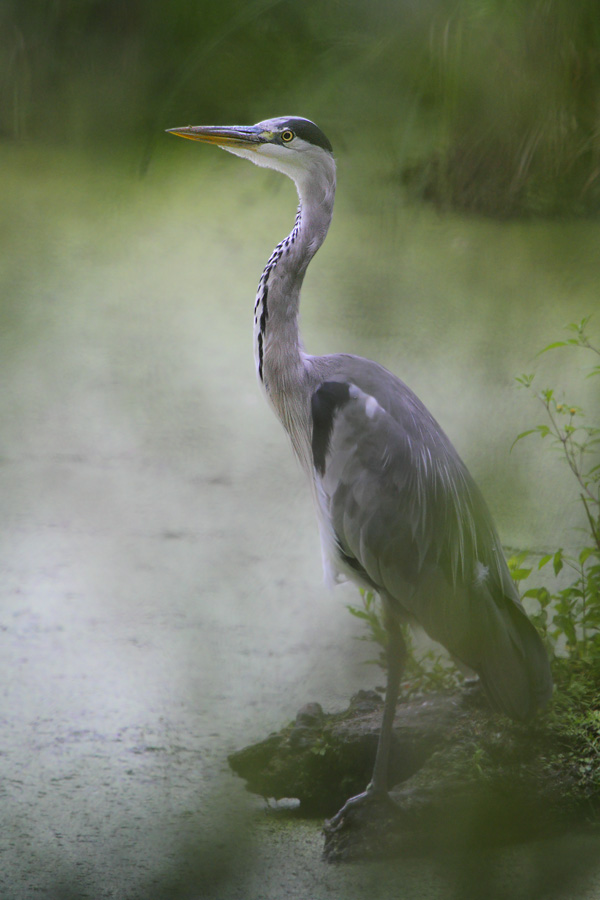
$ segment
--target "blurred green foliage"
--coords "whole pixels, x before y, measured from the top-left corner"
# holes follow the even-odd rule
[[[438,134],[434,152],[403,171],[403,179],[439,205],[496,215],[587,213],[598,210],[600,203],[600,120],[598,114],[600,94],[600,6],[592,0],[572,4],[565,0],[540,0],[536,2],[485,0],[461,0],[432,33],[434,59],[439,80],[430,92],[438,117]]]
[[[322,3],[311,0],[205,0],[199,3],[177,0],[167,5],[156,0],[27,0],[5,0],[0,9],[0,132],[4,137],[53,139],[89,143],[134,137],[146,140],[168,125],[210,121],[244,122],[288,112],[317,118],[335,140],[359,140],[385,147],[395,177],[437,204],[503,216],[527,213],[589,212],[598,209],[600,194],[600,9],[594,0],[508,0],[447,0]]]
[[[555,667],[559,685],[565,690],[579,692],[584,683],[591,687],[595,702],[600,681],[600,427],[587,417],[581,407],[561,396],[556,388],[533,389],[534,375],[524,374],[517,379],[521,386],[533,392],[536,399],[545,410],[545,421],[521,433],[514,443],[532,435],[548,440],[550,448],[559,453],[574,478],[579,500],[582,505],[586,527],[580,530],[575,547],[566,551],[562,546],[544,553],[537,561],[537,570],[546,570],[551,565],[550,587],[545,585],[528,588],[522,596],[537,600],[538,610],[535,619],[549,646],[559,658]],[[584,350],[591,364],[584,377],[600,376],[600,349],[588,335],[589,317],[568,327],[570,338],[550,343],[541,353],[565,348]],[[518,583],[528,579],[534,571],[530,553],[523,552],[512,558],[512,576]]]

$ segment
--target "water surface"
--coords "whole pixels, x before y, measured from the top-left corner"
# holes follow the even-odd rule
[[[2,237],[1,437],[2,553],[2,833],[0,881],[4,897],[27,897],[61,883],[57,896],[156,896],[198,855],[188,847],[226,848],[233,842],[246,861],[237,882],[223,874],[216,896],[327,896],[376,882],[385,897],[390,883],[368,867],[351,877],[320,864],[319,823],[290,823],[267,814],[226,771],[226,753],[281,726],[309,699],[338,709],[355,689],[379,683],[378,672],[361,665],[371,650],[353,638],[361,631],[343,606],[356,598],[349,586],[329,594],[321,584],[319,544],[308,492],[278,424],[262,401],[255,379],[251,342],[251,315],[255,285],[272,247],[293,224],[294,187],[232,159],[178,145],[157,158],[146,179],[134,178],[134,161],[107,166],[97,160],[34,147],[3,149]],[[333,230],[306,278],[302,318],[306,347],[314,352],[345,350],[376,358],[403,377],[421,396],[456,444],[481,485],[507,545],[542,547],[561,541],[577,510],[564,469],[531,443],[508,452],[514,436],[531,422],[535,407],[513,388],[513,375],[529,367],[536,351],[598,305],[597,225],[593,223],[500,224],[449,217],[407,207],[384,181],[360,179],[361,159],[349,157],[340,162],[340,194]],[[429,864],[405,863],[404,881],[417,897],[424,878],[431,896],[446,895]],[[564,358],[555,356],[542,377],[578,382]]]

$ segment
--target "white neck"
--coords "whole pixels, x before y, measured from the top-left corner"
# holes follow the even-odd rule
[[[323,242],[332,218],[335,189],[335,162],[329,154],[320,153],[309,160],[310,164],[292,172],[279,168],[295,181],[300,201],[294,227],[288,236],[278,244],[268,261],[260,280],[255,303],[254,334],[255,359],[259,379],[285,427],[289,430],[290,400],[301,384],[302,348],[298,327],[298,316],[301,286],[308,264]]]

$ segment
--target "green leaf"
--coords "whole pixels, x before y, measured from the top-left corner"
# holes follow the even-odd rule
[[[368,621],[371,619],[368,613],[356,607],[350,606],[348,604],[347,608],[350,613],[357,618]]]
[[[511,576],[514,581],[518,582],[528,577],[531,574],[532,568],[522,567],[522,563],[526,560],[529,555],[527,551],[523,551],[513,555],[508,559],[508,565]]]
[[[564,346],[566,347],[567,341],[556,341],[558,342],[553,342],[545,347],[536,354],[536,357],[541,355],[549,350]]]
[[[523,593],[522,598],[533,598],[537,600],[544,609],[550,602],[552,598],[548,590],[544,586],[539,588],[532,588]]]
[[[524,550],[512,555],[508,558],[508,564],[511,569],[516,567],[520,565],[528,556],[528,551]]]
[[[580,553],[578,558],[580,565],[583,565],[590,556],[595,552],[593,547],[585,547]]]
[[[554,554],[545,554],[540,560],[538,566],[538,571],[542,568],[552,559],[553,555]]]
[[[539,589],[538,598],[537,598],[543,609],[548,606],[552,599],[550,592],[546,588],[542,587],[543,588]]]
[[[518,553],[511,555],[507,560],[507,562],[511,575],[520,568],[523,562],[527,559],[528,555],[528,551],[522,551]]]
[[[513,448],[518,441],[531,434],[536,433],[537,428],[532,428],[521,433],[516,437],[511,446],[509,452],[511,452]]]
[[[562,570],[564,564],[563,561],[563,557],[562,548],[554,554],[553,561],[553,565],[555,576]]]
[[[571,323],[565,327],[570,330],[582,336],[586,327],[591,318],[591,315],[582,319],[580,323]]]

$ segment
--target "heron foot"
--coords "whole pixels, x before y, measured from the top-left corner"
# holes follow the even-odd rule
[[[385,843],[385,837],[402,827],[404,817],[401,809],[392,799],[386,790],[376,790],[369,786],[364,792],[349,799],[332,819],[326,821],[324,826],[325,844],[325,857],[331,861],[361,857],[377,856]]]
[[[331,819],[326,821],[326,827],[331,830],[342,826],[346,818],[359,819],[372,812],[378,814],[386,810],[393,814],[399,812],[399,808],[387,791],[374,789],[369,785],[366,790],[355,796],[348,799],[335,816]]]

